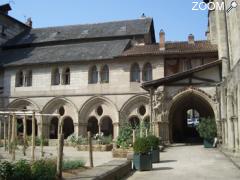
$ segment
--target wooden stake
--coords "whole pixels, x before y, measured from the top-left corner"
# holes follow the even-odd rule
[[[12,123],[11,116],[10,114],[8,117],[9,118],[8,121],[8,151],[10,155],[11,152],[11,127]]]
[[[41,130],[41,157],[44,157],[43,148],[44,144],[43,143],[43,118],[44,117],[40,116]]]
[[[5,117],[4,122],[4,148],[6,152],[7,150],[7,126],[6,128],[7,125],[7,121],[6,123],[7,119]]]
[[[23,155],[26,156],[26,152],[27,142],[27,119],[26,115],[24,115],[23,122],[23,147],[24,145],[23,150]]]
[[[93,166],[93,158],[92,145],[92,140],[91,133],[92,132],[88,131],[88,138],[89,152],[89,159],[91,169]]]
[[[15,156],[16,142],[16,116],[17,115],[13,114],[12,119],[12,142],[11,140],[12,148],[12,161],[15,161]]]
[[[62,179],[62,169],[63,159],[63,155],[64,139],[64,134],[59,134],[58,137],[59,137],[58,140],[58,149],[57,164],[57,175],[59,179]]]
[[[2,120],[0,120],[0,141],[2,141]]]
[[[136,137],[135,129],[133,129],[133,143],[135,143]]]
[[[32,161],[36,160],[35,159],[35,112],[33,112],[32,117],[32,153],[31,151]]]

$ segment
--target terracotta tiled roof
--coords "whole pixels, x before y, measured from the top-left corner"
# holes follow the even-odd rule
[[[212,45],[209,41],[195,41],[195,44],[190,44],[186,41],[181,41],[183,42],[166,42],[166,49],[162,51],[159,50],[159,44],[148,45],[136,46],[131,47],[123,52],[122,56],[131,56],[146,55],[150,55],[169,54],[195,53],[206,52],[217,52],[217,47],[216,45]]]

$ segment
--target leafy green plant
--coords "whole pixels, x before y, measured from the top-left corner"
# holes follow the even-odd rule
[[[132,142],[132,127],[128,124],[124,124],[126,125],[123,125],[120,129],[119,135],[118,135],[116,143],[120,148],[129,148],[131,146]]]
[[[63,161],[63,170],[76,169],[82,167],[84,167],[85,163],[83,160],[65,160],[67,161]]]
[[[158,137],[157,137],[153,135],[148,135],[150,136],[146,137],[148,141],[150,146],[151,146],[152,150],[153,148],[154,150],[159,148],[159,142],[160,142]]]
[[[82,136],[77,136],[74,134],[70,135],[67,139],[67,142],[71,145],[75,146],[76,145],[86,145],[87,143],[87,138],[86,138]]]
[[[40,139],[42,138],[36,137],[35,138],[35,144],[36,146],[40,146],[41,144],[41,140],[43,142],[43,146],[48,146],[48,140],[44,138]],[[27,143],[30,144],[31,144],[32,140],[32,136],[28,136],[27,139]]]
[[[31,167],[29,163],[25,160],[21,160],[17,162],[13,165],[13,170],[12,179],[21,180],[31,180]]]
[[[102,136],[100,140],[100,143],[104,145],[111,144],[112,142],[112,136],[110,135],[108,136]]]
[[[13,164],[7,161],[2,161],[4,162],[0,162],[0,179],[3,180],[10,180],[12,178],[13,170]]]
[[[217,136],[217,129],[216,124],[214,119],[208,118],[202,118],[199,123],[197,127],[196,128],[199,133],[200,137],[205,138],[203,139],[208,139],[208,140],[212,139]]]
[[[31,168],[32,172],[32,176],[34,180],[54,180],[56,175],[56,162],[53,160],[38,160],[33,163]]]
[[[133,146],[134,153],[139,154],[144,154],[148,153],[151,149],[151,148],[150,144],[147,138],[145,137],[141,138],[137,138]]]

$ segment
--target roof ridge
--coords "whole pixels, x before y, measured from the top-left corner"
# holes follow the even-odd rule
[[[93,23],[77,24],[61,25],[57,26],[41,27],[36,28],[32,28],[32,30],[37,30],[52,29],[57,28],[72,27],[84,26],[93,25],[99,25],[103,24],[116,23],[129,22],[136,21],[149,20],[153,20],[153,18],[151,17],[147,17],[145,18],[132,19],[124,20],[119,20],[111,21],[101,22]]]

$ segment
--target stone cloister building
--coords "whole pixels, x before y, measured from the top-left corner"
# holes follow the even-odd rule
[[[0,9],[0,26],[1,30],[0,41],[1,45],[0,58],[1,62],[0,81],[0,104],[2,108],[28,110],[36,110],[43,113],[52,114],[58,113],[62,117],[44,117],[43,135],[47,138],[53,139],[57,138],[58,124],[63,123],[63,130],[66,137],[73,133],[84,136],[89,129],[94,134],[102,132],[106,135],[111,135],[116,138],[122,125],[129,121],[132,125],[144,122],[153,123],[153,130],[155,134],[162,137],[165,142],[183,142],[198,138],[196,131],[187,124],[189,110],[196,111],[200,117],[210,117],[216,120],[219,138],[226,148],[233,150],[239,149],[238,99],[238,83],[239,37],[240,28],[239,17],[239,12],[236,8],[227,16],[229,33],[227,38],[223,11],[209,11],[209,25],[207,33],[207,40],[196,41],[191,33],[186,41],[172,42],[165,40],[165,32],[161,30],[159,42],[156,44],[153,18],[143,17],[138,19],[94,24],[41,28],[32,28],[31,19],[25,24],[9,16],[8,12],[11,8],[7,5],[2,5]],[[38,136],[41,132],[40,127],[41,117],[36,117]],[[18,117],[18,122],[22,123],[22,117]],[[31,128],[28,128],[28,134],[31,135]],[[29,125],[32,119],[28,117]]]

